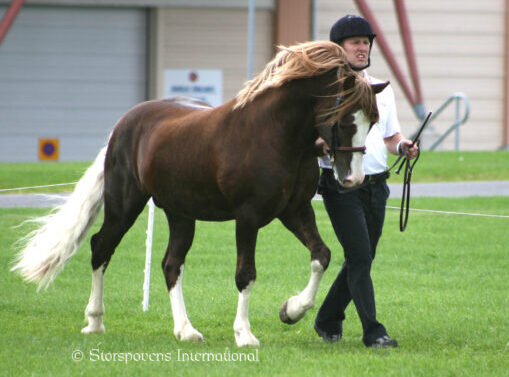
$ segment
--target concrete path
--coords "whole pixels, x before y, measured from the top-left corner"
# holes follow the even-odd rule
[[[509,196],[509,181],[483,181],[479,182],[436,183],[412,183],[411,188],[411,196],[414,197],[426,196],[431,197],[457,197],[480,196]],[[4,194],[0,196],[0,208],[31,207],[52,207],[62,203],[67,194]],[[390,184],[391,198],[401,198],[402,190],[402,183]]]
[[[417,197],[423,196],[432,197],[457,197],[480,196],[509,196],[509,181],[481,181],[477,182],[466,182],[444,183],[411,183],[411,197]],[[390,184],[391,198],[401,198],[403,186],[400,182],[399,184]]]
[[[0,196],[0,208],[7,208],[26,207],[39,208],[53,207],[57,205],[62,204],[65,198],[68,194],[4,194]]]

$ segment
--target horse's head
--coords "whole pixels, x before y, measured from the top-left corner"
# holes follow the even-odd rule
[[[363,155],[365,151],[365,140],[370,129],[378,120],[378,113],[375,95],[383,90],[389,83],[370,84],[357,74],[351,74],[344,79],[341,90],[335,97],[332,111],[328,111],[324,121],[317,126],[318,134],[327,143],[336,178],[343,187],[353,187],[362,183],[364,179],[363,164]]]
[[[316,125],[319,134],[329,146],[336,176],[341,185],[349,188],[358,185],[364,180],[363,165],[363,155],[366,137],[372,125],[378,121],[378,113],[375,95],[383,90],[389,83],[370,85],[361,74],[351,68],[343,48],[337,44],[329,41],[312,41],[288,47],[282,47],[276,56],[259,75],[247,82],[236,98],[234,109],[243,107],[271,88],[278,88],[289,82],[296,82],[291,91],[292,100],[286,103],[295,103],[296,93],[301,93],[302,109],[307,104],[314,104],[312,124]],[[297,119],[294,123],[300,125],[301,119]],[[295,89],[300,84],[301,91]]]

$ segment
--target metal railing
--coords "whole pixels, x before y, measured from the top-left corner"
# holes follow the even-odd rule
[[[464,124],[468,120],[470,111],[470,105],[467,96],[463,93],[458,92],[449,97],[433,114],[430,119],[430,125],[432,124],[433,120],[437,118],[450,104],[454,102],[455,106],[455,112],[454,123],[443,133],[438,138],[429,148],[429,150],[433,150],[442,143],[445,138],[451,133],[455,130],[455,150],[459,150],[459,127]],[[462,118],[461,115],[461,102],[463,102],[465,111]]]

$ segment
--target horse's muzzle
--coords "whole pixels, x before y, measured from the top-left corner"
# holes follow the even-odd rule
[[[365,177],[364,173],[360,175],[350,175],[338,181],[341,186],[345,188],[352,188],[361,185],[364,181]]]

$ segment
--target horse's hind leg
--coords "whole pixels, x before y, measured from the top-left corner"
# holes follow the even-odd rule
[[[191,219],[182,218],[174,216],[167,212],[166,213],[170,229],[170,239],[166,254],[162,262],[162,267],[170,297],[174,326],[174,335],[178,340],[187,341],[203,341],[203,335],[193,327],[187,315],[182,288],[182,284],[185,258],[191,246],[194,237],[195,221]]]
[[[311,251],[311,277],[305,289],[297,295],[292,297],[283,303],[280,312],[280,318],[284,323],[293,324],[297,322],[304,316],[308,309],[314,306],[314,302],[319,285],[323,274],[328,266],[330,259],[330,251],[324,243],[319,235],[313,210],[310,203],[306,203],[299,211],[285,213],[280,219],[287,228],[294,233],[297,238]]]
[[[117,246],[120,242],[123,236],[129,229],[143,209],[149,197],[148,194],[141,192],[134,181],[126,182],[126,179],[118,179],[122,184],[115,184],[115,187],[109,187],[105,190],[104,199],[104,220],[101,229],[91,238],[92,258],[92,287],[89,302],[84,313],[89,324],[82,329],[82,333],[100,333],[105,331],[102,318],[104,313],[103,295],[104,281],[104,274],[110,260]]]

